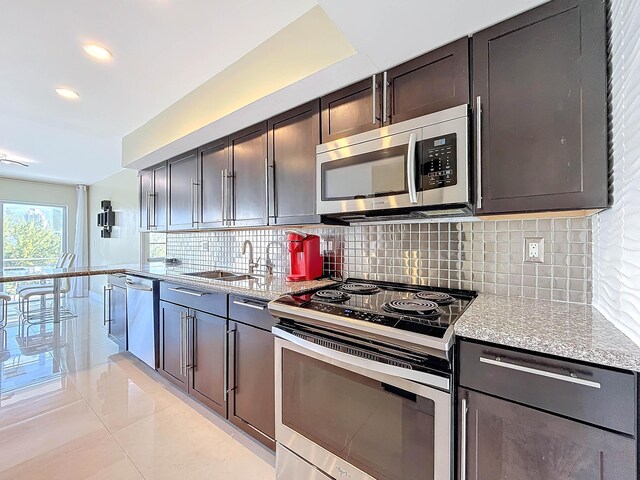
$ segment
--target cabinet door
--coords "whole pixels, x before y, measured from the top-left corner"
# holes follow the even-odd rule
[[[375,129],[381,126],[380,118],[381,98],[378,82],[378,78],[374,76],[327,95],[321,98],[322,122],[322,143],[324,143],[359,133]],[[375,93],[373,86],[375,80],[376,88]]]
[[[151,196],[153,193],[153,172],[150,170],[144,170],[139,172],[138,180],[139,198],[139,229],[142,231],[149,231],[153,222],[151,218]]]
[[[197,157],[194,151],[168,161],[168,230],[189,229],[196,228],[195,210],[197,179]]]
[[[230,136],[229,143],[231,151],[231,163],[233,171],[232,186],[233,184],[233,216],[234,224],[238,226],[267,225],[267,196],[266,173],[267,164],[266,133],[266,121]]]
[[[396,123],[463,104],[468,104],[470,91],[469,66],[469,39],[466,37],[400,65],[387,71],[387,97],[388,103],[385,123]]]
[[[230,351],[230,383],[232,390],[229,414],[230,420],[255,438],[271,448],[275,448],[275,393],[274,362],[274,339],[271,332],[237,322],[230,322],[230,328],[233,332],[233,342]]]
[[[481,138],[480,151],[475,141],[476,159],[481,155],[481,184],[482,206],[477,213],[496,213],[600,208],[608,206],[607,94],[606,3],[599,0],[555,0],[483,31],[473,36],[473,90],[476,134]]]
[[[160,302],[160,373],[175,384],[182,388],[187,389],[186,355],[187,355],[186,335],[188,310],[186,308],[166,302]]]
[[[151,209],[152,227],[151,229],[161,231],[166,230],[167,224],[167,170],[166,163],[164,162],[151,169],[153,176],[152,180],[153,184]]]
[[[461,389],[459,397],[462,407],[467,402],[466,424],[461,406],[460,441],[466,443],[460,445],[460,462],[465,461],[466,472],[461,468],[460,480],[512,479],[523,480],[636,480],[636,442],[632,438],[543,412],[472,391]]]
[[[199,227],[204,228],[220,227],[224,225],[224,215],[223,208],[228,200],[222,197],[228,193],[223,184],[228,181],[223,176],[228,168],[229,162],[228,137],[206,145],[198,149],[198,172],[199,176],[198,183],[199,196],[198,215]]]
[[[108,331],[110,336],[125,349],[127,348],[127,312],[126,289],[112,284],[109,299],[109,308]]]
[[[316,147],[320,141],[319,103],[317,100],[270,119],[268,123],[268,168],[270,190],[269,223],[282,225],[287,224],[316,223],[320,221],[316,211]]]
[[[192,325],[190,329],[192,352],[190,352],[192,360],[191,369],[190,393],[200,401],[221,415],[226,417],[225,383],[226,369],[225,357],[226,327],[226,319],[199,311],[192,311],[190,318]]]

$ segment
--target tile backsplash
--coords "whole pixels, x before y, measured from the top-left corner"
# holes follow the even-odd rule
[[[592,291],[592,246],[591,219],[587,218],[479,221],[341,227],[327,226],[302,228],[307,232],[320,235],[326,273],[335,276],[417,283],[425,285],[470,289],[497,294],[583,303],[590,303]],[[247,270],[248,256],[241,256],[242,243],[249,239],[254,247],[254,258],[263,264],[267,259],[267,247],[276,272],[286,273],[288,269],[285,228],[254,229],[173,233],[167,235],[167,256],[178,258],[185,264],[204,269],[214,267],[243,271]],[[543,237],[545,244],[544,264],[524,263],[524,241],[525,237]]]

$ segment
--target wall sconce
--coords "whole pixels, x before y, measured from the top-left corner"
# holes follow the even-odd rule
[[[111,238],[112,227],[115,226],[115,213],[112,209],[110,200],[102,200],[101,203],[102,212],[98,213],[97,218],[97,226],[102,228],[101,232],[101,238]]]

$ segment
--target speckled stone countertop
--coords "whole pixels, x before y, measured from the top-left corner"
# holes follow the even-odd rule
[[[454,328],[457,336],[504,345],[586,362],[640,372],[640,347],[635,344],[593,307],[585,305],[484,294],[480,295],[456,323]]]
[[[186,275],[195,271],[200,271],[204,269],[187,265],[176,266],[166,265],[133,266],[129,265],[124,268],[125,273],[135,274],[179,283],[212,290],[238,294],[269,300],[273,300],[285,294],[298,293],[335,283],[332,279],[321,279],[312,281],[294,282],[287,282],[284,274],[276,274],[265,276],[256,274],[256,279],[228,282],[212,279],[207,279]],[[216,270],[213,267],[205,270]]]
[[[257,298],[272,300],[286,294],[302,292],[335,283],[332,279],[298,282],[287,282],[284,274],[262,275],[256,274],[254,279],[230,282],[202,278],[186,275],[188,273],[205,270],[216,270],[212,267],[208,269],[187,265],[174,266],[161,264],[154,265],[122,265],[83,267],[61,269],[38,267],[27,268],[10,274],[0,275],[0,284],[6,282],[19,282],[81,276],[117,274],[131,274],[154,278],[161,280],[167,280],[221,292],[241,294]]]

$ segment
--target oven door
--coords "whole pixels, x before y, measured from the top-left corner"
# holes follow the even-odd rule
[[[276,439],[280,447],[285,447],[333,478],[393,480],[442,480],[451,478],[451,393],[424,384],[432,383],[448,387],[448,379],[426,373],[420,384],[395,374],[401,368],[354,356],[313,343],[274,327],[276,339]],[[287,462],[287,468],[278,469],[278,480],[289,480],[297,477]]]
[[[317,214],[325,214],[355,212],[420,206],[422,202],[422,194],[419,187],[418,168],[422,149],[418,147],[423,131],[419,128],[358,143],[346,142],[339,148],[317,154]]]

